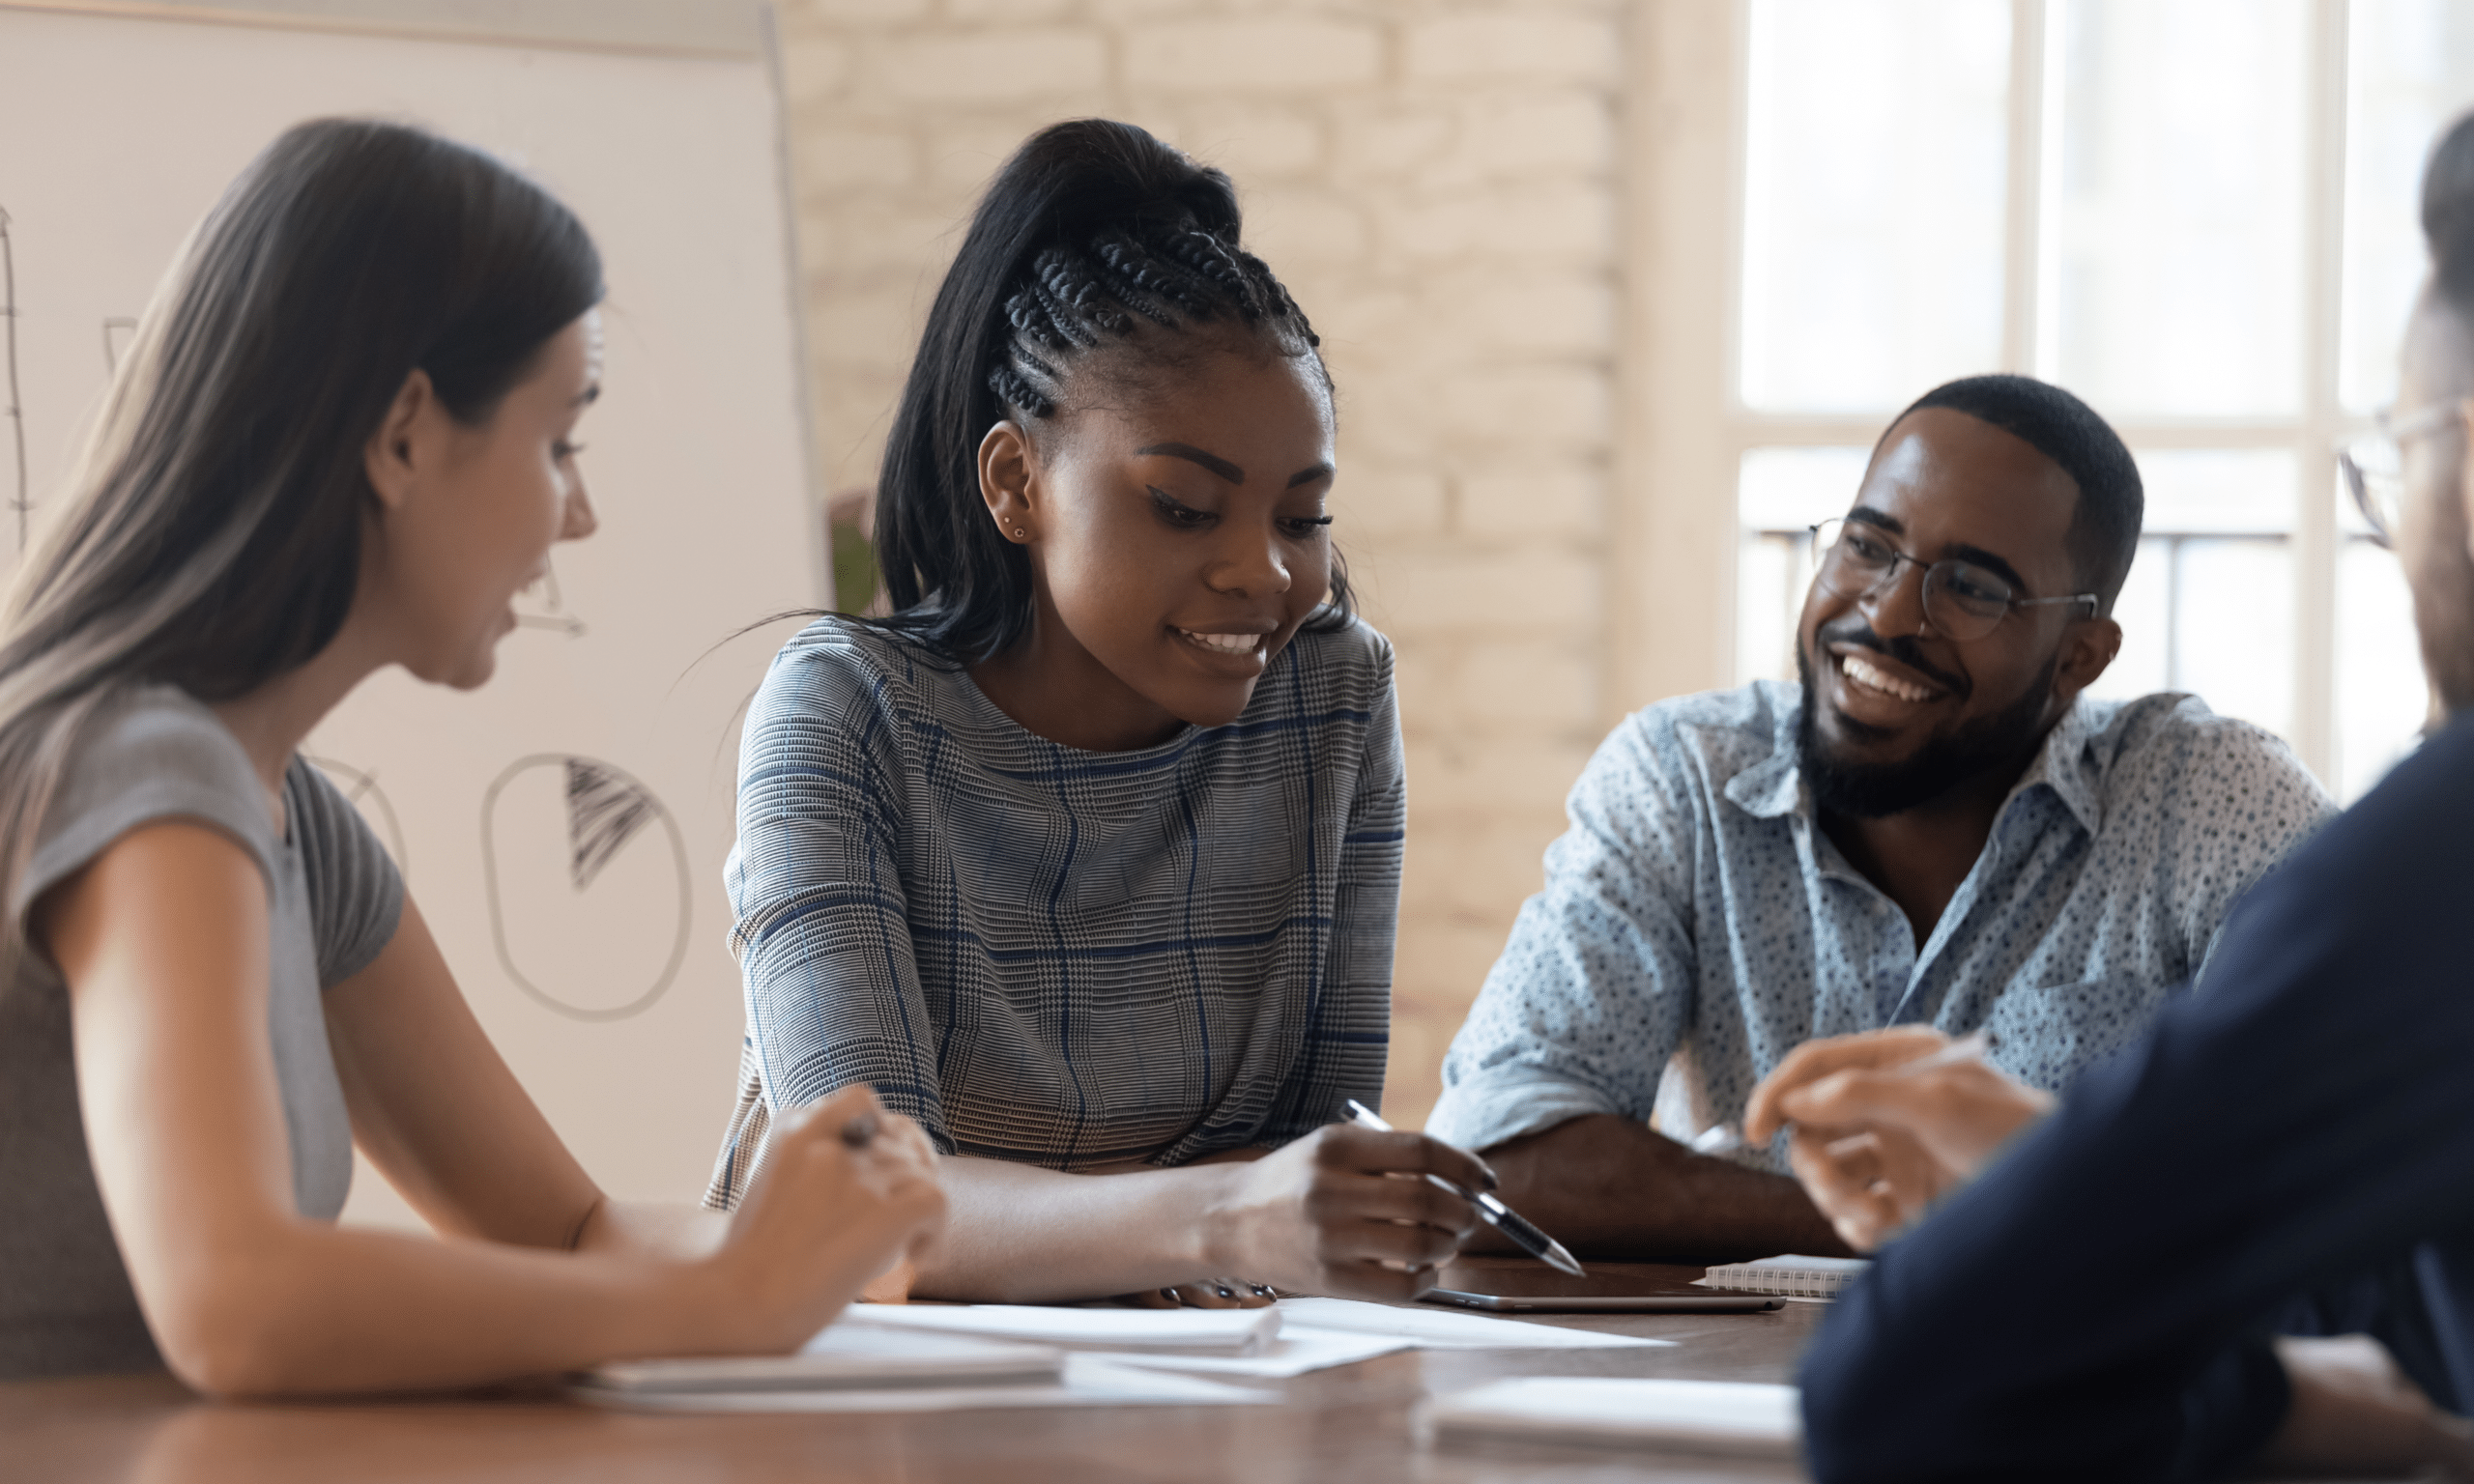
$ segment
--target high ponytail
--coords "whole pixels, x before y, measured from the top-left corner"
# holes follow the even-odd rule
[[[1027,555],[993,529],[979,492],[976,452],[989,428],[1003,418],[1045,419],[1061,413],[1073,371],[1095,351],[1133,349],[1140,326],[1180,332],[1212,323],[1243,327],[1281,355],[1311,357],[1328,385],[1310,324],[1265,264],[1241,246],[1242,214],[1230,180],[1134,126],[1101,119],[1055,124],[1027,139],[992,181],[935,298],[888,438],[877,488],[876,544],[892,614],[875,623],[908,635],[950,663],[970,664],[1004,651],[1026,630],[1033,589]],[[1311,627],[1344,625],[1351,610],[1346,575],[1336,555],[1330,595]]]

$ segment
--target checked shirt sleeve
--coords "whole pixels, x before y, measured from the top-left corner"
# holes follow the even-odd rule
[[[725,879],[734,917],[730,942],[741,969],[747,1012],[738,1102],[705,1198],[708,1207],[733,1208],[761,1165],[771,1119],[856,1083],[869,1083],[889,1109],[918,1120],[941,1152],[952,1148],[939,1102],[931,1026],[914,958],[898,854],[905,802],[899,756],[901,718],[888,678],[837,654],[793,651],[779,659],[752,704],[742,741],[737,800],[737,840]]]

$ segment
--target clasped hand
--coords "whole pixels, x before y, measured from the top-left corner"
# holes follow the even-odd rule
[[[1925,1026],[1903,1026],[1871,1033],[1816,1040],[1797,1047],[1756,1089],[1746,1108],[1746,1139],[1763,1145],[1792,1123],[1789,1160],[1800,1184],[1845,1242],[1859,1251],[1870,1251],[1920,1217],[1944,1193],[1971,1179],[2005,1142],[2054,1109],[2054,1096],[2012,1079],[1980,1060],[1963,1060],[1914,1071],[1900,1069],[1947,1046],[1949,1038]]]

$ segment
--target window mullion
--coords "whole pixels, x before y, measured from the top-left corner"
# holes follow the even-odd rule
[[[2304,216],[2306,296],[2304,416],[2297,455],[2294,498],[2295,741],[2303,761],[2333,788],[2337,785],[2335,701],[2335,566],[2338,554],[2332,447],[2347,423],[2339,400],[2349,17],[2347,0],[2314,0],[2311,12],[2311,108],[2308,146],[2311,152]]]
[[[2033,375],[2036,368],[2042,231],[2047,16],[2048,0],[2013,0],[2009,86],[2001,366],[2009,372]]]

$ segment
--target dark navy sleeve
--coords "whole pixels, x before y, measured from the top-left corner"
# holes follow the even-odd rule
[[[2404,1299],[2433,1298],[2445,1374],[2417,1376],[2445,1407],[2474,1393],[2457,1370],[2468,1326],[2445,1300],[2474,1227],[2474,994],[2468,993],[2467,842],[2474,839],[2474,721],[2461,721],[2431,741],[2353,810],[2327,828],[2235,908],[2209,970],[2209,992],[2176,999],[2145,1039],[2068,1088],[2062,1110],[1914,1233],[1895,1242],[1828,1316],[1801,1375],[1810,1464],[1823,1482],[2005,1479],[2185,1480],[2224,1477],[2258,1449],[2287,1410],[2286,1379],[2266,1341],[2279,1316],[2314,1291],[2404,1264],[2428,1275]]]

